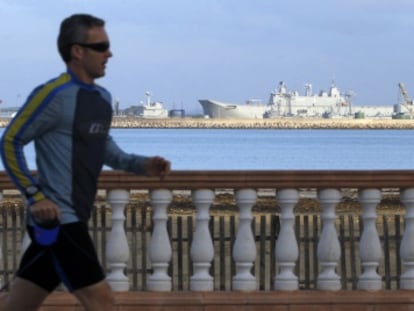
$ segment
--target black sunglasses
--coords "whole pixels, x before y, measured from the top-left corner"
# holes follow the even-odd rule
[[[76,44],[77,45],[87,48],[91,49],[97,52],[103,52],[101,53],[108,51],[110,47],[110,43],[108,42],[100,42],[96,43],[73,43],[72,45]]]

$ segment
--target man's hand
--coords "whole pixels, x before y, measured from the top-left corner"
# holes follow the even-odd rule
[[[169,174],[171,169],[171,165],[169,161],[164,159],[164,158],[158,156],[154,156],[147,159],[144,163],[144,171],[145,175],[150,176],[157,176],[161,178],[162,179],[167,175]]]
[[[58,206],[52,201],[48,199],[44,199],[38,202],[37,202],[30,206],[29,210],[31,214],[31,215],[39,221],[49,221],[55,219],[61,220],[60,219],[60,210]]]

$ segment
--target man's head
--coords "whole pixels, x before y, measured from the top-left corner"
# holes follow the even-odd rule
[[[87,83],[93,82],[93,79],[103,76],[105,73],[105,66],[107,59],[113,55],[109,49],[109,41],[108,36],[104,28],[106,22],[99,18],[86,14],[75,14],[62,21],[58,38],[58,49],[61,56],[64,61],[78,76],[82,80]]]

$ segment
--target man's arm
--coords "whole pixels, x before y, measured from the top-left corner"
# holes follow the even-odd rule
[[[18,112],[5,130],[0,141],[0,152],[4,167],[9,176],[18,189],[25,195],[30,204],[43,200],[45,198],[36,180],[32,175],[28,167],[24,153],[23,147],[30,142],[36,137],[41,135],[51,128],[60,120],[57,105],[44,100],[45,96],[42,88],[37,88],[29,97],[27,101]],[[54,103],[58,101],[54,99]]]
[[[161,179],[170,173],[171,165],[169,161],[159,156],[151,157],[125,153],[109,135],[106,146],[105,160],[105,164],[113,168],[130,172],[140,175],[153,176],[159,176]]]

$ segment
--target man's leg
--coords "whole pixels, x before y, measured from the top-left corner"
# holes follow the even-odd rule
[[[60,281],[53,268],[53,264],[47,251],[34,243],[31,243],[24,253],[16,276],[12,282],[9,292],[0,296],[0,311],[34,311],[38,310],[41,304],[53,289],[58,285]],[[29,229],[29,234],[33,233]]]
[[[62,272],[61,279],[72,294],[74,294],[84,307],[86,311],[112,311],[114,302],[113,294],[109,285],[105,278],[104,271],[99,261],[95,246],[89,234],[87,224],[79,222],[63,225],[61,226],[60,239],[54,249],[53,255],[60,266],[60,271]]]
[[[49,292],[33,283],[24,279],[17,277],[12,283],[11,288],[9,293],[1,297],[0,302],[0,311],[36,311],[40,306],[45,299],[49,294]]]
[[[86,311],[113,311],[114,299],[112,291],[109,285],[106,280],[100,282],[74,291],[73,293],[78,299],[84,307]]]
[[[6,305],[7,301],[9,294],[8,296],[8,292],[4,291],[0,293],[0,311],[2,311],[6,310]]]

